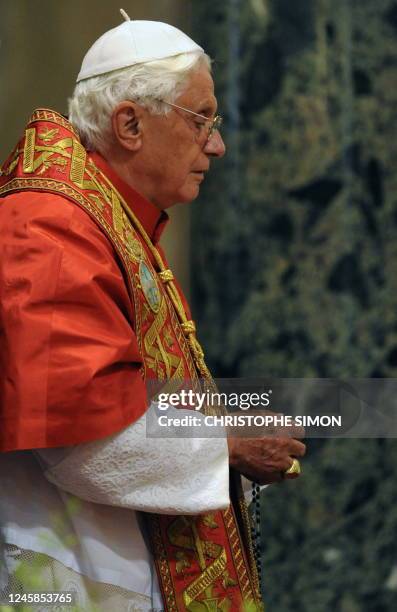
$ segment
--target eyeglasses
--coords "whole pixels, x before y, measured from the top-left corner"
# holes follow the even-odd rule
[[[170,106],[184,111],[200,118],[206,123],[209,123],[208,133],[205,143],[206,145],[216,131],[219,130],[223,122],[223,116],[217,115],[212,119],[181,106],[169,102],[165,100],[158,100]]]

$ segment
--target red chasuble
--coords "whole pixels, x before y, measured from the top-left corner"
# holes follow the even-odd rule
[[[167,217],[123,182],[99,155],[87,153],[71,126],[60,114],[40,108],[32,116],[23,137],[0,170],[0,287],[1,309],[0,362],[1,372],[0,451],[73,445],[113,434],[137,420],[146,410],[148,403],[145,381],[152,377],[165,386],[181,379],[197,380],[205,367],[186,302],[157,244]],[[255,567],[249,565],[240,531],[242,525],[247,528],[247,516],[240,498],[235,508],[195,517],[146,515],[155,561],[167,611],[262,610]]]

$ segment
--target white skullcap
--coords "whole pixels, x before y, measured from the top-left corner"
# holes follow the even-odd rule
[[[104,74],[119,69],[139,64],[174,56],[183,53],[200,52],[204,53],[203,49],[184,33],[178,29],[168,24],[155,21],[128,20],[103,34],[92,46],[84,57],[77,81]]]

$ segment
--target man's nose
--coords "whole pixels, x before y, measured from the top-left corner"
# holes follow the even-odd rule
[[[221,158],[225,153],[226,148],[220,132],[217,129],[211,136],[207,142],[204,148],[204,153],[213,157]]]

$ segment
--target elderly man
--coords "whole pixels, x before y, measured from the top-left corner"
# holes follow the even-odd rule
[[[70,119],[44,108],[34,112],[20,141],[2,167],[0,179],[1,291],[1,378],[0,475],[2,494],[0,513],[3,543],[1,580],[4,600],[16,603],[34,590],[73,593],[80,610],[261,610],[258,582],[244,505],[236,496],[229,474],[239,472],[260,483],[279,481],[284,473],[293,478],[298,456],[304,455],[304,445],[296,439],[153,439],[146,437],[145,416],[150,400],[145,384],[150,378],[161,382],[163,389],[181,379],[212,383],[186,302],[159,245],[169,206],[194,200],[213,158],[221,158],[226,150],[221,136],[209,60],[201,48],[182,32],[161,22],[128,21],[104,34],[86,54],[70,104]],[[42,609],[53,600],[44,592]]]

